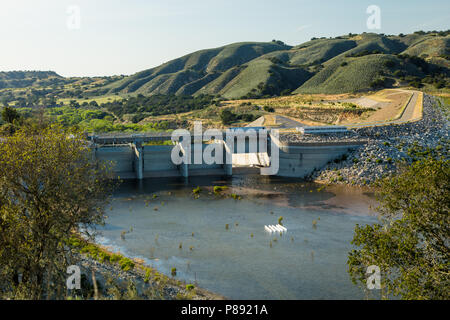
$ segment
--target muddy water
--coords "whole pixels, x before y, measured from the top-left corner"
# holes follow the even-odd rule
[[[322,189],[320,185],[289,179],[256,176],[235,176],[229,180],[219,177],[202,177],[185,179],[153,179],[140,182],[126,182],[116,191],[105,226],[100,228],[102,234],[96,241],[130,256],[142,258],[150,265],[169,275],[172,268],[177,268],[177,277],[233,299],[359,299],[364,297],[363,292],[352,284],[346,270],[346,262],[355,225],[377,222],[376,216],[368,209],[374,202],[372,196],[359,190],[346,187],[330,187]],[[277,224],[279,217],[283,217],[283,225],[289,230],[284,234],[270,234],[264,231],[264,225]],[[213,185],[227,185],[229,189],[219,196],[212,194]],[[198,185],[202,189],[198,198],[194,197],[192,191]],[[241,196],[241,201],[229,197],[230,192]]]

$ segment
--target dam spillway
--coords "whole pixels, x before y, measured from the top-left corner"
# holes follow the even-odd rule
[[[174,145],[145,145],[145,143],[159,141],[166,141],[171,139],[170,134],[159,133],[155,135],[106,135],[89,137],[92,143],[96,159],[102,161],[112,161],[114,174],[122,179],[141,179],[157,177],[183,177],[207,175],[233,175],[233,168],[249,166],[259,167],[261,174],[268,174],[263,172],[264,168],[268,167],[276,155],[278,164],[278,170],[268,175],[274,175],[286,177],[304,178],[316,170],[320,169],[329,162],[339,158],[351,150],[357,148],[367,142],[363,141],[303,142],[290,143],[282,142],[270,133],[264,141],[259,138],[257,150],[250,148],[249,140],[245,140],[245,147],[240,150],[235,146],[231,151],[223,141],[210,141],[206,143],[201,143],[201,152],[203,153],[207,147],[220,149],[224,160],[220,163],[194,163],[194,147],[190,151],[191,163],[174,164],[171,157]],[[271,151],[275,145],[277,149],[276,154]],[[231,156],[232,162],[227,162],[227,156]],[[266,152],[259,152],[266,150],[259,149],[265,146],[267,147]]]

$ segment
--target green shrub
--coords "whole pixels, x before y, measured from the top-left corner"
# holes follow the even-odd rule
[[[85,246],[79,251],[82,253],[86,253],[90,256],[95,259],[97,259],[99,252],[99,248],[96,246],[92,244],[89,244]]]
[[[75,237],[72,237],[67,240],[67,244],[71,247],[76,248],[82,248],[84,245],[80,239]]]
[[[119,264],[122,270],[124,271],[128,271],[134,268],[135,264],[131,259],[125,257],[121,257],[123,258],[119,260]]]
[[[213,190],[215,194],[221,194],[219,193],[227,189],[229,187],[225,186],[214,186]]]
[[[194,289],[196,287],[192,284],[187,284],[186,286],[186,290],[190,291]]]
[[[120,261],[122,257],[120,254],[112,254],[109,259],[111,263],[115,263]]]
[[[194,190],[193,188],[193,193],[197,195],[198,194],[201,192],[201,189],[198,185]]]
[[[237,116],[234,113],[227,109],[224,110],[223,109],[220,115],[221,120],[224,125],[228,125],[235,121]]]
[[[395,61],[391,60],[388,60],[386,61],[382,64],[388,68],[391,68],[395,66],[396,62],[395,64]]]
[[[172,276],[176,276],[177,272],[177,270],[175,267],[171,269],[171,274]]]
[[[151,274],[151,269],[147,268],[146,269],[146,274],[145,272],[144,282],[147,283],[149,282]]]
[[[110,261],[110,257],[111,257],[108,253],[101,251],[98,256],[101,263],[102,262],[108,262]]]
[[[282,222],[283,218],[281,215],[278,219],[278,223],[279,225],[283,225]]]
[[[376,79],[370,83],[370,87],[375,88],[381,88],[385,87],[385,83],[386,79],[384,78],[380,78]]]

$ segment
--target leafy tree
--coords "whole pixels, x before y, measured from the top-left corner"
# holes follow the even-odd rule
[[[226,109],[221,112],[220,117],[223,124],[226,125],[231,124],[236,119],[236,115],[234,113],[227,109]]]
[[[373,88],[380,88],[385,87],[385,80],[386,82],[385,78],[378,78],[374,80],[370,83],[370,86]]]
[[[40,130],[24,127],[0,143],[0,297],[35,299],[52,298],[65,286],[66,269],[69,264],[75,264],[76,258],[69,249],[65,241],[73,232],[89,234],[86,230],[93,230],[95,224],[103,222],[104,216],[103,208],[112,185],[109,179],[109,164],[94,161],[89,147],[80,132],[67,132],[59,126],[51,126]]]
[[[419,81],[421,80],[414,80],[410,82],[409,81],[409,85],[415,88],[421,88],[423,86],[421,82]]]
[[[2,111],[1,115],[3,120],[5,122],[13,124],[15,120],[19,120],[20,119],[20,115],[18,111],[11,107],[6,106]]]
[[[352,243],[359,248],[350,252],[348,258],[349,272],[354,283],[361,283],[364,287],[366,283],[365,273],[369,265],[376,265],[381,269],[383,298],[400,295],[403,299],[450,299],[449,245],[450,225],[449,207],[450,169],[449,160],[437,160],[430,157],[415,162],[395,178],[386,178],[378,182],[378,190],[377,198],[380,204],[377,210],[380,214],[381,224],[361,226],[357,225]]]
[[[382,64],[388,68],[392,68],[396,65],[395,61],[391,60],[387,60]]]

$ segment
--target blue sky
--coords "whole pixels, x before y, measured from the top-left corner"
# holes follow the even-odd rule
[[[436,0],[419,1],[415,0],[349,0],[341,1],[317,0],[313,1],[291,0],[264,1],[258,0],[117,0],[1,0],[0,5],[0,37],[2,45],[0,52],[0,71],[19,70],[53,70],[64,76],[83,76],[129,74],[149,68],[194,51],[242,41],[269,41],[277,38],[293,46],[308,41],[311,37],[336,36],[351,33],[373,32],[367,29],[366,22],[369,16],[366,12],[368,5],[377,5],[381,10],[381,28],[375,32],[389,34],[408,33],[419,30],[450,30],[450,1]],[[80,11],[80,28],[70,29],[67,24],[75,12],[67,13],[68,7],[76,5]]]

